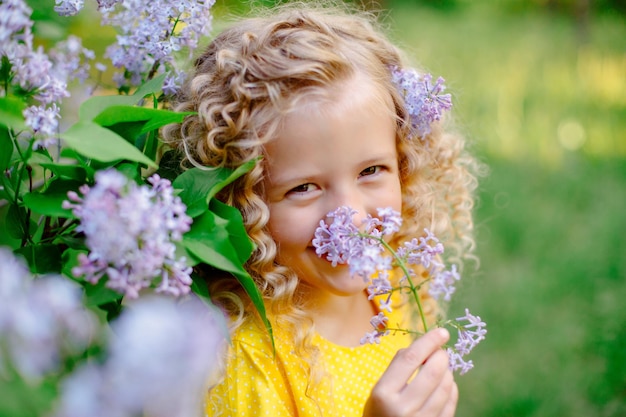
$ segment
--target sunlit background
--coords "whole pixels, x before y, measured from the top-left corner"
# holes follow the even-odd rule
[[[392,0],[374,4],[391,35],[419,65],[445,77],[455,104],[455,123],[489,171],[481,180],[476,221],[480,267],[475,271],[469,267],[451,308],[453,315],[467,306],[488,323],[488,339],[472,353],[476,368],[458,379],[461,392],[458,416],[579,416],[626,417],[626,162],[626,2],[622,0]],[[55,17],[51,10],[47,24],[38,25],[40,33],[53,39],[69,28],[83,36],[86,46],[101,52],[114,35],[86,12],[73,19]],[[239,2],[218,0],[215,10],[215,28],[222,26],[232,13],[243,14],[249,7]],[[52,5],[53,1],[41,0],[30,3]]]

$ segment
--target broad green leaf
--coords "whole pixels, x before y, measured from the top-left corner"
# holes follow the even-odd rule
[[[41,163],[40,165],[44,168],[48,169],[56,176],[63,179],[70,179],[84,183],[86,182],[88,175],[86,170],[83,166],[77,165],[68,165],[53,163]]]
[[[273,334],[270,322],[267,318],[265,307],[262,297],[254,281],[244,268],[236,251],[229,238],[228,227],[228,221],[207,210],[203,215],[194,220],[191,230],[184,235],[182,243],[191,256],[209,265],[232,274],[240,283],[250,298],[263,321],[269,333]]]
[[[140,151],[120,136],[113,132],[93,122],[85,121],[79,121],[61,135],[67,145],[86,157],[103,162],[111,162],[123,160],[128,160],[142,163],[152,167],[157,167],[156,163],[147,157]]]
[[[180,194],[181,199],[186,205],[188,209],[187,214],[192,217],[196,217],[205,211],[208,206],[211,199],[221,190],[227,185],[231,183],[252,169],[256,163],[256,159],[240,166],[235,171],[225,168],[217,168],[206,170],[198,168],[193,168],[186,171],[176,178],[173,184],[173,188],[182,190]]]
[[[47,216],[62,217],[73,217],[72,212],[62,208],[63,201],[67,200],[67,191],[76,191],[83,183],[78,181],[58,179],[50,183],[52,184],[43,192],[31,192],[23,196],[23,200],[26,207],[37,213]]]
[[[0,127],[0,171],[4,171],[11,165],[11,161],[14,148],[13,142],[10,137],[7,129],[1,126]]]
[[[83,284],[85,291],[85,295],[86,299],[85,304],[87,306],[102,306],[112,302],[116,302],[122,299],[123,295],[116,291],[106,287],[106,275],[95,284],[92,284],[83,280]]]
[[[139,87],[135,93],[131,95],[129,95],[94,96],[82,103],[79,110],[79,119],[83,121],[91,121],[102,112],[106,109],[113,106],[133,106],[138,104],[146,95],[153,94],[161,91],[165,75],[161,75],[151,80]]]
[[[24,208],[15,204],[11,204],[8,209],[5,223],[10,236],[16,239],[23,239],[36,229],[36,225],[31,219],[27,220],[27,213]]]
[[[24,120],[23,111],[26,107],[26,104],[21,100],[12,96],[7,96],[5,97],[0,97],[0,125],[10,128],[16,131],[24,130],[26,127]]]
[[[47,152],[43,152],[39,150],[32,152],[28,160],[29,165],[40,165],[44,163],[49,163],[53,162],[53,160]]]
[[[134,106],[112,106],[105,109],[92,120],[102,126],[111,126],[118,123],[144,121],[144,125],[140,133],[145,133],[171,123],[179,123],[188,115],[194,113],[188,112],[182,113],[165,110]]]
[[[244,225],[242,216],[239,210],[220,201],[212,198],[210,205],[210,210],[223,219],[227,220],[225,227],[229,234],[229,240],[235,251],[241,264],[243,264],[248,260],[254,249],[254,246],[247,233]]]
[[[62,268],[61,258],[62,252],[59,245],[51,244],[38,244],[36,245],[28,245],[18,249],[14,252],[21,254],[26,260],[32,273],[42,274],[49,273],[60,273]]]
[[[159,168],[156,173],[162,178],[166,178],[173,182],[178,176],[182,174],[183,171],[180,164],[181,160],[181,153],[175,150],[167,150],[162,156],[159,162]]]

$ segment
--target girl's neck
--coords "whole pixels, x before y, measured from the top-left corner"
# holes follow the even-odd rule
[[[337,345],[351,347],[359,346],[361,338],[368,332],[372,330],[370,323],[371,317],[377,314],[373,303],[368,299],[365,291],[357,294],[348,296],[343,296],[332,294],[326,294],[322,297],[317,297],[312,301],[308,310],[315,324],[316,332],[325,339]]]

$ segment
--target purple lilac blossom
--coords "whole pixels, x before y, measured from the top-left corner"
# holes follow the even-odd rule
[[[458,339],[453,348],[448,348],[448,352],[450,360],[450,368],[455,371],[459,370],[461,375],[473,368],[473,360],[466,361],[462,358],[471,352],[475,348],[477,344],[484,340],[487,332],[485,323],[477,316],[472,315],[466,307],[465,312],[465,316],[456,318],[456,322],[458,327]],[[462,323],[467,321],[467,324]]]
[[[120,0],[118,1],[99,1],[99,9],[102,15],[102,24],[118,28],[117,42],[107,48],[106,54],[111,60],[114,67],[126,69],[113,77],[119,86],[135,86],[146,80],[156,70],[164,72],[164,66],[175,67],[173,53],[187,48],[190,58],[197,45],[200,37],[208,34],[211,28],[212,17],[209,11],[215,0],[154,0],[150,1],[136,0]],[[166,85],[169,91],[175,90],[182,81],[182,75],[168,67],[168,80]]]
[[[0,56],[6,56],[12,67],[13,77],[12,82],[21,89],[31,93],[33,97],[40,104],[28,107],[24,112],[26,124],[35,134],[35,147],[45,147],[57,142],[56,138],[60,116],[57,105],[65,98],[70,96],[67,86],[68,82],[75,78],[84,81],[88,74],[89,66],[86,61],[94,58],[94,53],[82,47],[80,39],[71,35],[67,40],[60,42],[50,51],[50,55],[45,53],[43,47],[33,48],[32,22],[31,17],[32,11],[23,0],[9,0],[0,3]]]
[[[55,0],[55,5],[54,9],[59,15],[64,16],[71,16],[75,15],[83,8],[84,4],[84,0]]]
[[[108,275],[107,286],[120,292],[131,298],[137,298],[141,289],[151,286],[154,280],[160,278],[156,291],[176,296],[187,294],[191,288],[190,267],[186,266],[184,258],[176,259],[176,245],[172,242],[181,240],[184,233],[189,230],[192,219],[185,212],[186,208],[179,197],[174,196],[171,183],[155,174],[148,181],[152,187],[146,185],[140,186],[129,180],[117,170],[107,170],[96,173],[96,184],[91,188],[85,185],[80,187],[81,197],[76,192],[69,192],[63,207],[73,210],[74,215],[81,221],[77,230],[85,233],[87,246],[90,250],[89,255],[81,254],[78,259],[79,263],[72,272],[76,277],[84,275],[87,281],[95,283],[104,275]]]
[[[449,302],[453,293],[456,291],[455,283],[461,279],[457,269],[456,265],[452,265],[450,270],[439,270],[433,275],[429,284],[429,294],[434,298],[438,300],[443,298],[444,301]]]
[[[57,371],[62,367],[65,356],[80,354],[86,347],[95,334],[97,321],[94,315],[82,306],[82,292],[79,286],[71,281],[58,276],[43,276],[35,278],[30,274],[26,265],[22,260],[17,258],[7,249],[0,248],[0,374],[8,360],[26,381],[35,382],[48,373]]]
[[[391,68],[392,81],[404,98],[406,109],[410,117],[411,124],[414,134],[420,138],[424,137],[430,133],[432,123],[441,119],[443,112],[449,110],[452,106],[451,98],[450,94],[442,94],[445,89],[443,77],[439,77],[433,85],[432,82],[432,75],[427,73],[420,75],[415,69],[403,69],[396,67]]]
[[[119,319],[112,324],[114,332],[108,345],[106,361],[102,365],[88,364],[80,368],[66,379],[61,386],[61,395],[53,417],[132,417],[141,415],[147,417],[182,417],[198,415],[206,386],[218,360],[217,355],[223,345],[225,324],[221,313],[210,308],[196,297],[190,297],[180,302],[164,297],[146,297],[129,304]]]
[[[330,222],[322,220],[315,232],[313,244],[319,257],[325,256],[335,266],[339,264],[349,264],[352,275],[360,275],[370,284],[367,289],[369,300],[386,295],[380,299],[380,312],[370,320],[373,331],[367,332],[361,340],[361,344],[370,343],[380,343],[380,338],[388,334],[387,325],[388,320],[383,311],[392,312],[391,294],[394,290],[389,279],[389,272],[393,266],[391,258],[383,256],[385,248],[382,244],[383,237],[398,231],[402,223],[401,214],[389,208],[378,209],[378,218],[368,215],[363,221],[363,230],[359,230],[353,223],[353,217],[357,212],[349,207],[342,206],[326,215]],[[454,264],[449,271],[444,269],[444,265],[439,259],[444,250],[444,246],[430,230],[424,228],[424,235],[405,243],[395,252],[395,259],[399,264],[423,266],[430,275],[429,294],[434,298],[449,301],[455,290],[454,284],[461,279]],[[464,374],[475,366],[472,361],[465,361],[463,357],[467,354],[484,338],[486,333],[485,324],[479,317],[471,315],[466,308],[465,316],[457,318],[454,322],[458,330],[458,340],[453,348],[447,348],[450,369]],[[406,272],[411,276],[415,275],[413,270],[407,268]],[[410,278],[405,276],[401,282]]]

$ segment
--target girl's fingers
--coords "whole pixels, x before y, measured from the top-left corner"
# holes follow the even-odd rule
[[[393,359],[385,372],[382,376],[374,389],[383,391],[389,394],[396,394],[406,388],[409,380],[423,363],[435,352],[439,350],[441,346],[447,342],[450,336],[447,330],[441,328],[437,328],[427,333],[415,341],[408,347],[399,351]],[[418,377],[422,372],[421,370]]]
[[[433,389],[428,392],[422,392],[414,397],[416,404],[421,404],[420,415],[429,416],[441,416],[448,415],[450,410],[455,411],[458,394],[458,390],[452,372],[447,367],[447,362],[443,364],[443,371],[437,376],[438,380],[438,384],[432,385],[437,381],[433,380],[429,381],[425,386]],[[443,356],[448,356],[444,354]]]
[[[454,417],[456,411],[458,400],[459,395],[458,390],[456,383],[453,383],[452,387],[452,391],[451,391],[449,400],[439,416],[440,417]]]
[[[447,353],[441,349],[438,349],[429,357],[421,368],[416,376],[403,390],[403,396],[410,398],[412,402],[421,408],[427,408],[432,410],[431,414],[425,415],[438,415],[449,396],[454,379],[449,368],[449,359]]]

